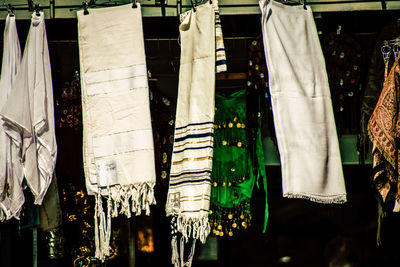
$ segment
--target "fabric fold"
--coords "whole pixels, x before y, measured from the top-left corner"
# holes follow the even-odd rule
[[[3,121],[0,119],[0,221],[10,219],[14,217],[19,219],[19,214],[25,199],[23,193],[22,187],[23,173],[23,168],[18,153],[18,148],[13,141],[7,134],[3,126]],[[21,63],[21,51],[16,24],[16,17],[8,15],[5,23],[3,56],[0,85],[0,111],[1,111],[9,96],[13,92],[12,88]]]
[[[111,218],[123,214],[129,217],[133,215],[140,215],[143,209],[148,216],[150,212],[150,205],[155,204],[154,192],[155,176],[154,149],[150,113],[149,96],[143,34],[141,9],[139,3],[137,8],[132,8],[132,4],[98,9],[90,9],[88,15],[84,15],[82,10],[77,12],[82,96],[83,140],[84,169],[88,194],[94,195],[96,200],[95,217],[95,229],[96,257],[104,261],[110,254]],[[103,197],[107,199],[104,204]]]
[[[290,198],[302,198],[321,203],[346,203],[346,194],[340,154],[325,64],[316,29],[311,9],[304,10],[303,6],[287,6],[272,0],[260,0],[260,6],[262,13],[262,26],[265,52],[269,75],[269,82],[274,122],[281,162],[283,195]]]
[[[21,152],[18,156],[23,163],[25,178],[35,198],[34,203],[40,205],[51,182],[52,176],[56,162],[57,148],[55,134],[53,93],[50,62],[45,25],[44,13],[36,14],[36,12],[32,14],[31,24],[20,68],[18,71],[13,88],[13,93],[10,95],[1,111],[1,115],[4,121],[4,128],[8,135],[12,138],[13,142]]]

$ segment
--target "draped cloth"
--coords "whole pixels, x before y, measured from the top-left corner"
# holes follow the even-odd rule
[[[191,237],[204,243],[210,231],[208,216],[210,196],[210,178],[212,165],[213,143],[214,100],[215,84],[215,27],[214,22],[215,16],[213,7],[208,2],[196,8],[196,13],[192,10],[182,14],[180,27],[181,49],[181,56],[174,141],[170,179],[166,208],[166,216],[173,216],[173,221],[176,220],[176,229],[172,230],[181,233],[183,237],[181,241],[181,262],[178,255],[176,235],[173,236],[172,245],[173,249],[172,256],[172,261],[175,266],[190,266],[193,255],[194,245],[192,247],[192,252],[187,263],[183,263],[183,240],[187,241]]]
[[[95,220],[95,231],[96,257],[102,260],[110,254],[109,245],[111,233],[111,216],[116,217],[120,212],[130,218],[131,212],[139,216],[144,209],[149,216],[151,204],[155,204],[154,192],[155,176],[154,149],[150,113],[149,94],[147,78],[141,10],[140,5],[136,8],[128,5],[97,9],[89,9],[89,14],[84,16],[83,11],[77,11],[82,97],[83,138],[83,154],[87,193],[96,197]],[[102,197],[107,198],[107,213],[103,210]]]
[[[260,0],[260,6],[262,13],[262,26],[265,52],[269,75],[269,81],[273,113],[282,171],[282,184],[284,197],[295,198],[302,198],[321,203],[344,203],[346,199],[346,193],[336,130],[325,64],[316,29],[311,9],[304,10],[303,6],[288,6],[274,1]]]
[[[368,128],[369,137],[373,145],[372,151],[374,174],[373,180],[376,188],[380,194],[381,206],[384,203],[390,204],[393,210],[393,201],[400,198],[399,165],[400,167],[399,155],[400,151],[399,148],[398,139],[400,136],[400,122],[399,118],[400,112],[399,104],[400,78],[400,65],[396,60],[385,82],[381,93],[375,108],[369,121]]]
[[[50,62],[45,25],[44,13],[42,11],[37,15],[35,11],[32,15],[30,28],[21,64],[12,87],[12,91],[1,111],[1,115],[4,121],[3,126],[8,136],[11,137],[13,145],[17,146],[19,159],[23,163],[25,179],[33,194],[35,204],[41,204],[51,182],[54,169],[56,163],[57,147],[55,135],[53,93]]]
[[[0,119],[0,221],[11,219],[12,217],[19,218],[20,211],[24,202],[24,197],[22,188],[23,168],[18,153],[18,147],[12,141],[3,128],[3,121]],[[19,69],[21,61],[21,51],[16,24],[16,17],[8,15],[5,23],[3,56],[0,85],[0,110],[2,109],[12,91],[12,86],[15,82],[17,71]]]

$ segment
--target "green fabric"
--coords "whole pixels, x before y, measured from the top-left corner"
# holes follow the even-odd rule
[[[212,182],[210,213],[210,220],[213,233],[220,236],[226,234],[233,236],[233,230],[241,228],[246,229],[250,224],[251,219],[250,208],[250,201],[255,182],[260,176],[264,181],[264,188],[266,191],[264,157],[260,134],[258,134],[256,141],[256,154],[254,158],[259,164],[253,164],[250,149],[246,120],[246,90],[245,89],[228,94],[216,93],[215,100],[216,109],[215,113],[213,167],[211,176]],[[260,168],[253,169],[254,165],[261,166]],[[266,220],[268,216],[268,212],[266,208]],[[258,127],[257,131],[261,131]]]

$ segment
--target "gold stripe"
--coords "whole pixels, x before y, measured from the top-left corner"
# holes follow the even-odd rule
[[[182,163],[186,161],[199,161],[208,160],[212,160],[212,157],[210,156],[205,156],[207,157],[193,158],[185,158],[179,161],[172,162],[172,165],[177,165]]]
[[[211,140],[204,140],[206,141],[192,142],[187,142],[183,144],[179,145],[174,145],[174,149],[177,148],[184,146],[188,144],[194,144],[207,143],[211,143],[210,145],[212,145],[212,142]]]

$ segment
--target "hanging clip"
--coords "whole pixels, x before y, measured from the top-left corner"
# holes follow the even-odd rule
[[[196,11],[195,5],[193,1],[194,0],[191,0],[191,4],[194,11],[195,13]]]
[[[40,16],[40,6],[41,8],[40,4],[36,4],[34,9],[35,11],[36,16]]]
[[[7,7],[8,14],[10,17],[14,17],[14,15],[11,4],[8,4]]]
[[[388,64],[390,56],[391,51],[391,47],[389,45],[388,41],[384,41],[384,44],[381,49],[382,54],[383,58],[385,64]]]
[[[137,1],[136,0],[132,0],[132,8],[137,8]]]
[[[398,61],[400,57],[400,40],[398,39],[396,39],[392,49],[395,57],[395,60]]]
[[[84,1],[83,0],[82,5],[84,12],[83,13],[84,15],[88,15],[89,13],[88,9],[88,5],[86,1]]]
[[[306,4],[306,0],[303,0],[303,7],[306,11],[307,9]]]

